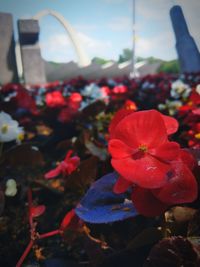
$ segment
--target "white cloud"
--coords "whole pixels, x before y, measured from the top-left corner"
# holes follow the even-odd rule
[[[116,17],[118,18],[113,18],[109,24],[108,25],[109,28],[114,31],[122,31],[127,30],[131,31],[130,30],[132,26],[132,18],[130,17]]]
[[[74,28],[78,31],[82,31],[80,32],[85,31],[93,31],[98,29],[99,27],[99,25],[91,24],[75,24],[74,26],[73,24],[73,28]]]
[[[74,51],[73,46],[69,38],[66,34],[62,33],[56,33],[58,34],[53,34],[45,41],[40,43],[42,54],[43,57],[47,60],[49,60],[57,62],[67,62],[73,60],[73,61],[77,61],[77,56]],[[77,36],[85,51],[88,54],[89,58],[93,58],[94,56],[105,57],[105,53],[110,50],[111,50],[113,44],[109,41],[104,41],[95,39],[85,34],[79,32],[78,31]]]
[[[97,52],[98,51],[99,53],[98,49],[107,49],[112,47],[112,45],[110,41],[104,41],[95,39],[90,37],[85,34],[79,32],[78,35],[78,36],[80,40],[83,44],[83,45],[89,49],[92,49]]]
[[[136,51],[136,56],[148,57],[154,55],[152,56],[166,60],[168,60],[173,59],[177,57],[176,55],[175,46],[175,41],[173,35],[173,33],[169,31],[161,34],[157,36],[151,37],[152,38],[138,37],[136,39],[136,43],[135,47]]]
[[[171,6],[170,1],[162,0],[148,0],[148,6],[146,0],[141,0],[136,2],[136,16],[142,16],[146,19],[144,20],[162,20],[162,22],[163,22],[165,18],[163,17],[170,16],[166,13],[168,13],[169,9]]]
[[[126,0],[103,0],[105,3],[110,4],[120,4],[128,1]]]

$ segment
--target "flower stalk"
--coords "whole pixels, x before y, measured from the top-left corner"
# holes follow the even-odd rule
[[[29,216],[30,234],[30,239],[29,243],[19,260],[16,265],[16,267],[21,267],[24,261],[28,255],[31,250],[33,246],[37,241],[37,240],[50,237],[59,234],[60,234],[63,232],[59,229],[57,229],[43,234],[39,234],[36,230],[37,223],[35,222],[34,221],[34,217],[36,217],[37,216],[33,214],[32,209],[35,207],[33,206],[32,191],[30,187],[28,190],[28,210]],[[40,207],[39,205],[38,207]]]

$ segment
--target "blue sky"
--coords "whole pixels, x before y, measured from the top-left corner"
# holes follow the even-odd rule
[[[132,43],[133,37],[132,33],[133,23],[133,0],[37,0],[0,0],[0,11],[12,13],[14,18],[15,30],[15,38],[17,39],[16,21],[20,18],[30,18],[40,11],[47,9],[51,9],[60,13],[73,27],[76,31],[81,44],[90,58],[95,56],[117,60],[119,55],[124,48],[132,48]],[[175,1],[167,0],[136,0],[136,15],[135,19],[136,23],[135,29],[136,33],[136,56],[153,56],[168,60],[176,58],[175,41],[169,17],[169,9],[174,4],[181,4],[192,35],[200,48],[200,36],[199,32],[200,18],[199,14],[200,10],[200,0],[179,0]],[[45,59],[60,62],[67,62],[71,60],[77,61],[77,57],[67,35],[65,30],[55,18],[50,16],[45,16],[40,21],[41,34],[40,35],[40,43],[42,55]]]

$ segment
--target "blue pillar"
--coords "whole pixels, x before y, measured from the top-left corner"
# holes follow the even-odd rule
[[[180,6],[176,5],[171,8],[170,13],[171,20],[175,35],[176,41],[176,48],[180,65],[181,71],[190,73],[191,72],[200,72],[200,54],[198,50],[197,46],[194,40],[190,34],[181,8]]]

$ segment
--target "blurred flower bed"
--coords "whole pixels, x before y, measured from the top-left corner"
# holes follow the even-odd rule
[[[171,75],[157,74],[134,79],[104,79],[97,81],[88,81],[80,77],[66,82],[56,81],[52,83],[25,87],[20,84],[7,84],[0,87],[0,229],[0,266],[115,266],[142,266],[200,266],[200,239],[199,212],[200,206],[198,194],[199,188],[200,150],[200,74],[191,74]],[[133,156],[133,149],[138,146],[139,151]],[[163,181],[166,172],[168,181]]]

